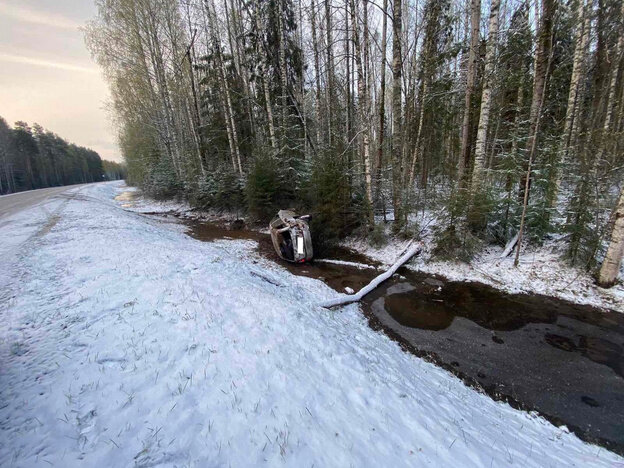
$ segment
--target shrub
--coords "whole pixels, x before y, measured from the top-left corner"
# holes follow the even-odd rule
[[[182,185],[176,174],[170,161],[166,158],[161,158],[155,166],[154,165],[148,174],[144,189],[148,194],[156,199],[165,199],[172,198],[178,195],[182,189]]]
[[[467,229],[457,229],[455,225],[451,225],[439,232],[436,237],[436,246],[433,251],[434,255],[443,259],[452,260],[459,260],[465,262],[470,262],[474,257],[477,252],[481,249],[482,245],[481,241]]]
[[[229,168],[223,168],[207,175],[200,180],[198,186],[191,196],[191,204],[202,209],[213,208],[218,210],[231,211],[237,211],[243,209],[245,206],[244,182],[240,176]]]
[[[373,247],[381,247],[387,244],[388,239],[386,233],[385,229],[383,224],[377,223],[369,234],[369,241]]]
[[[246,195],[247,205],[251,214],[261,220],[268,220],[280,208],[288,208],[286,207],[279,207],[279,202],[283,197],[281,193],[281,187],[277,161],[276,157],[268,156],[259,156],[254,163],[248,175],[246,186]]]
[[[311,208],[312,219],[310,223],[313,236],[315,253],[321,254],[340,239],[354,232],[362,223],[364,219],[365,201],[364,192],[359,188],[352,189],[349,182],[350,175],[345,158],[338,157],[330,151],[328,151],[319,155],[312,164],[310,177],[305,186],[306,197]]]

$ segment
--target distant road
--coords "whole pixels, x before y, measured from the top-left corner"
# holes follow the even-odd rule
[[[75,185],[61,186],[14,193],[0,197],[0,218],[7,216],[12,215],[32,206],[39,204],[49,198],[60,194],[73,188],[83,185],[89,185],[87,184],[77,184]]]

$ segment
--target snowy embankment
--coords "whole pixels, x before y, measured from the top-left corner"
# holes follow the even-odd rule
[[[122,188],[119,183],[85,186],[57,210],[55,221],[44,228],[28,227],[31,220],[26,212],[0,227],[0,239],[10,238],[15,230],[33,230],[0,265],[9,274],[0,278],[3,301],[0,305],[0,466],[255,466],[260,465],[319,466],[612,466],[624,460],[611,452],[583,442],[563,428],[557,428],[538,416],[519,411],[468,388],[450,373],[402,351],[396,343],[369,328],[355,304],[330,312],[315,305],[334,294],[321,281],[295,276],[254,256],[249,242],[203,243],[190,238],[172,226],[125,210],[112,198]]]
[[[453,281],[470,281],[483,283],[504,291],[512,293],[540,294],[564,299],[575,303],[595,306],[624,312],[624,287],[622,283],[608,289],[598,287],[589,273],[582,269],[570,267],[564,260],[561,243],[554,240],[546,243],[541,247],[530,247],[522,251],[518,268],[514,267],[514,253],[502,259],[503,247],[489,246],[469,263],[437,260],[431,255],[435,242],[434,229],[436,220],[428,212],[424,220],[419,220],[425,227],[421,234],[424,247],[423,253],[408,264],[408,268],[426,273],[439,275]],[[372,247],[367,239],[353,238],[343,242],[343,246],[350,248],[386,265],[391,265],[410,241],[391,239],[387,245],[378,248]],[[621,272],[620,278],[624,277]]]

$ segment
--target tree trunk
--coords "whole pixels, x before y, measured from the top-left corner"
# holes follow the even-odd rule
[[[214,0],[211,3],[212,11],[208,12],[211,22],[212,38],[215,48],[217,64],[221,80],[221,85],[223,93],[223,100],[224,112],[226,120],[226,128],[233,162],[234,170],[239,172],[242,176],[243,173],[239,148],[238,137],[233,109],[231,99],[227,74],[217,33],[217,18]]]
[[[271,146],[274,151],[278,152],[278,146],[275,127],[274,120],[271,97],[269,85],[268,81],[266,77],[266,69],[263,65],[263,73],[262,82],[265,99],[265,107],[266,107],[269,130]]]
[[[544,98],[547,75],[552,46],[553,22],[554,13],[556,6],[555,0],[542,0],[542,13],[538,43],[536,51],[535,67],[532,97],[529,115],[529,129],[526,146],[527,152],[526,160],[534,159],[534,152],[537,146],[534,143],[538,136],[538,123]],[[526,181],[526,174],[520,179],[518,194],[518,198],[522,204],[524,198],[525,186],[530,186],[530,181]]]
[[[435,62],[438,54],[437,45],[440,25],[439,23],[443,8],[437,0],[428,0],[425,7],[426,14],[425,19],[425,27],[424,39],[419,60],[414,59],[414,63],[418,62],[417,70],[414,77],[414,82],[419,81],[419,88],[416,103],[413,107],[416,115],[416,133],[412,158],[407,179],[407,189],[410,193],[413,187],[416,164],[420,162],[421,170],[421,188],[426,188],[428,164],[424,155],[424,149],[426,136],[423,131],[425,120],[425,115],[430,91],[436,68]],[[418,37],[414,41],[417,43]],[[409,121],[406,116],[406,122]]]
[[[380,85],[379,116],[378,141],[378,146],[375,171],[375,201],[377,202],[380,197],[383,161],[383,148],[385,132],[385,111],[386,69],[387,28],[387,16],[388,0],[384,0],[383,6],[382,19],[381,58]],[[384,208],[384,216],[385,214],[385,206]]]
[[[422,131],[425,118],[425,102],[428,91],[428,80],[423,79],[423,83],[418,98],[420,102],[418,116],[418,123],[412,159],[410,167],[407,185],[410,191],[412,188],[416,163],[422,158]]]
[[[316,142],[317,146],[321,141],[322,137],[321,100],[320,64],[319,56],[318,41],[316,31],[317,27],[315,2],[312,2],[310,6],[313,53],[314,57],[315,91],[315,110],[317,122],[316,123]]]
[[[516,99],[516,108],[514,117],[513,130],[512,144],[510,154],[515,159],[517,155],[520,137],[521,124],[522,116],[522,109],[524,106],[524,83],[521,82],[518,87]]]
[[[617,278],[624,253],[624,186],[623,186],[616,206],[613,215],[613,226],[609,246],[606,255],[599,272],[598,279],[598,284],[603,287],[609,287],[615,284]]]
[[[419,254],[422,250],[422,243],[415,243],[409,247],[397,261],[385,272],[376,277],[367,285],[355,294],[349,295],[342,295],[330,300],[325,301],[319,304],[322,307],[329,308],[347,304],[359,301],[366,295],[372,291],[382,283],[391,277],[400,267],[414,256]]]
[[[288,81],[286,60],[285,43],[284,21],[283,0],[278,0],[278,16],[279,46],[278,52],[279,57],[281,96],[280,103],[281,107],[282,120],[281,124],[282,128],[281,134],[283,139],[282,147],[286,145],[285,138],[287,133],[288,119]]]
[[[308,120],[308,116],[304,108],[302,113],[298,111],[298,106],[294,105],[297,109],[297,113],[301,116],[304,130],[304,159],[308,161],[310,153],[308,146],[309,144],[311,149],[315,149],[314,145],[311,141],[309,133]],[[299,23],[298,32],[298,45],[300,50],[304,51],[303,33],[302,29],[303,25],[303,15],[302,0],[298,0],[298,19]],[[303,68],[298,76],[299,84],[298,92],[299,96],[298,101],[304,105],[305,103],[305,81],[303,75]]]
[[[548,201],[548,205],[551,209],[555,206],[561,183],[563,172],[559,166],[561,164],[565,165],[568,160],[570,148],[575,145],[578,128],[581,99],[581,91],[583,76],[583,72],[587,43],[590,32],[591,18],[587,11],[586,0],[579,0],[577,14],[577,29],[575,37],[575,49],[573,63],[573,67],[569,89],[565,121],[564,128],[561,139],[560,148],[561,157],[556,162],[554,169],[557,173],[555,175],[555,186],[553,192]]]
[[[355,54],[357,73],[359,124],[362,143],[362,152],[365,171],[365,183],[367,200],[369,204],[369,222],[372,226],[374,222],[372,207],[372,185],[370,155],[370,116],[369,93],[364,73],[362,53],[362,44],[360,40],[359,26],[357,19],[357,13],[355,0],[351,0],[351,14],[353,30],[353,47]],[[366,22],[367,9],[366,4],[368,0],[362,0],[364,4],[364,22]]]
[[[476,144],[472,183],[472,193],[475,194],[480,190],[484,172],[486,151],[486,142],[488,130],[492,88],[497,43],[500,0],[492,0],[490,13],[488,39],[486,49],[486,57],[481,104]]]
[[[161,107],[163,108],[165,119],[165,129],[167,137],[167,145],[172,158],[173,167],[178,177],[182,177],[183,173],[178,136],[176,130],[176,125],[171,97],[171,93],[168,85],[163,48],[158,33],[158,12],[154,11],[150,3],[146,1],[141,11],[144,25],[147,29],[147,39],[146,43],[152,63],[156,80],[157,86],[161,99]]]
[[[352,139],[352,107],[351,78],[351,66],[350,68],[351,61],[350,59],[351,55],[351,46],[349,20],[349,13],[350,1],[346,0],[344,5],[345,27],[345,41],[344,39],[345,49],[344,51],[345,55],[346,77],[346,122],[345,120],[346,131],[344,137],[345,145],[348,146]],[[358,27],[352,20],[351,22],[353,28]],[[353,6],[351,4],[351,10],[353,10]],[[350,15],[353,16],[353,11]]]
[[[326,89],[327,120],[328,128],[328,145],[332,145],[333,137],[332,133],[333,129],[332,108],[334,104],[332,100],[334,88],[334,80],[333,76],[334,70],[333,47],[331,9],[330,0],[324,0],[325,9],[326,43],[326,54],[327,58],[326,71],[327,76]]]
[[[197,31],[193,30],[191,37],[191,42],[187,50],[186,55],[189,67],[189,75],[193,102],[192,109],[190,109],[191,117],[191,121],[194,127],[193,131],[194,137],[196,143],[201,174],[204,176],[205,172],[204,162],[202,153],[204,146],[202,128],[203,124],[201,114],[195,78],[195,72],[193,64],[193,55],[194,43]]]
[[[363,52],[364,98],[364,107],[365,131],[363,136],[364,144],[365,181],[369,205],[369,213],[371,225],[374,225],[373,198],[372,167],[370,151],[371,127],[372,123],[371,106],[371,92],[369,66],[369,52],[370,48],[369,39],[368,8],[368,4],[369,0],[362,0],[363,2]]]
[[[172,124],[169,109],[167,92],[164,81],[161,61],[156,60],[155,56],[154,41],[155,34],[153,22],[143,16],[148,12],[135,3],[130,3],[129,15],[132,33],[134,37],[140,64],[145,80],[149,85],[152,100],[160,115],[157,124],[159,131],[159,143],[169,158],[176,174],[180,176],[178,161],[173,147]],[[148,59],[152,66],[155,83],[152,82],[152,74],[148,65]],[[157,102],[156,95],[158,94],[161,101]],[[146,37],[141,33],[144,29]],[[142,15],[140,20],[138,14]]]
[[[472,97],[474,93],[477,69],[479,41],[480,34],[479,31],[481,4],[481,0],[471,0],[470,16],[471,20],[470,39],[470,44],[466,75],[466,83],[464,113],[462,127],[462,139],[457,179],[460,187],[462,187],[466,171],[469,167],[470,163],[470,121]]]
[[[272,149],[277,153],[278,147],[273,112],[270,89],[267,77],[266,58],[261,56],[262,52],[262,49],[258,43],[256,51],[259,59],[260,72],[265,101],[269,131],[270,141]],[[260,18],[260,8],[258,0],[254,0],[255,18],[255,24],[258,31],[262,31],[262,28]]]
[[[242,5],[237,0],[237,5],[234,4],[234,0],[230,0],[230,6],[225,2],[224,7],[226,12],[226,16],[228,28],[228,36],[230,44],[230,50],[233,55],[237,73],[240,77],[243,83],[245,98],[245,106],[248,116],[251,133],[255,135],[255,122],[252,104],[253,99],[249,80],[248,69],[243,62],[244,60],[244,52],[241,48],[241,41],[237,39],[242,36],[242,32],[243,28],[240,17],[242,9]],[[230,21],[233,27],[230,30]],[[231,10],[231,21],[229,12]]]
[[[550,66],[551,56],[553,20],[555,9],[555,0],[542,0],[542,13],[538,47],[536,51],[535,72],[532,100],[529,119],[530,123],[529,130],[529,136],[527,142],[528,156],[526,172],[520,182],[523,207],[519,229],[514,266],[518,266],[528,203],[532,168],[533,161],[535,157],[537,145],[537,138],[544,100],[545,88]]]
[[[606,113],[602,131],[598,160],[602,159],[607,146],[608,145],[607,138],[612,129],[614,109],[617,99],[619,66],[624,56],[624,31],[620,31],[618,40],[614,55],[613,64],[611,68],[611,75],[607,100],[606,105]],[[624,21],[624,3],[623,1],[620,17],[621,21]]]
[[[402,137],[402,52],[401,48],[402,32],[402,0],[393,0],[393,46],[392,50],[393,56],[392,71],[393,77],[392,100],[393,125],[392,132],[392,164],[393,186],[394,226],[396,232],[402,230],[405,222],[403,214],[403,178]]]

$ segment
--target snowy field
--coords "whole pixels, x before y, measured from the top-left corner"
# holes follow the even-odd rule
[[[624,459],[604,449],[584,443],[564,429],[471,390],[449,373],[403,351],[387,337],[370,329],[355,304],[332,313],[315,305],[334,294],[323,282],[293,275],[253,255],[251,242],[202,243],[184,235],[176,225],[160,222],[123,209],[113,198],[122,188],[121,182],[71,189],[76,198],[51,201],[3,221],[0,231],[1,248],[0,279],[0,466],[116,466],[453,466],[624,466]]]

